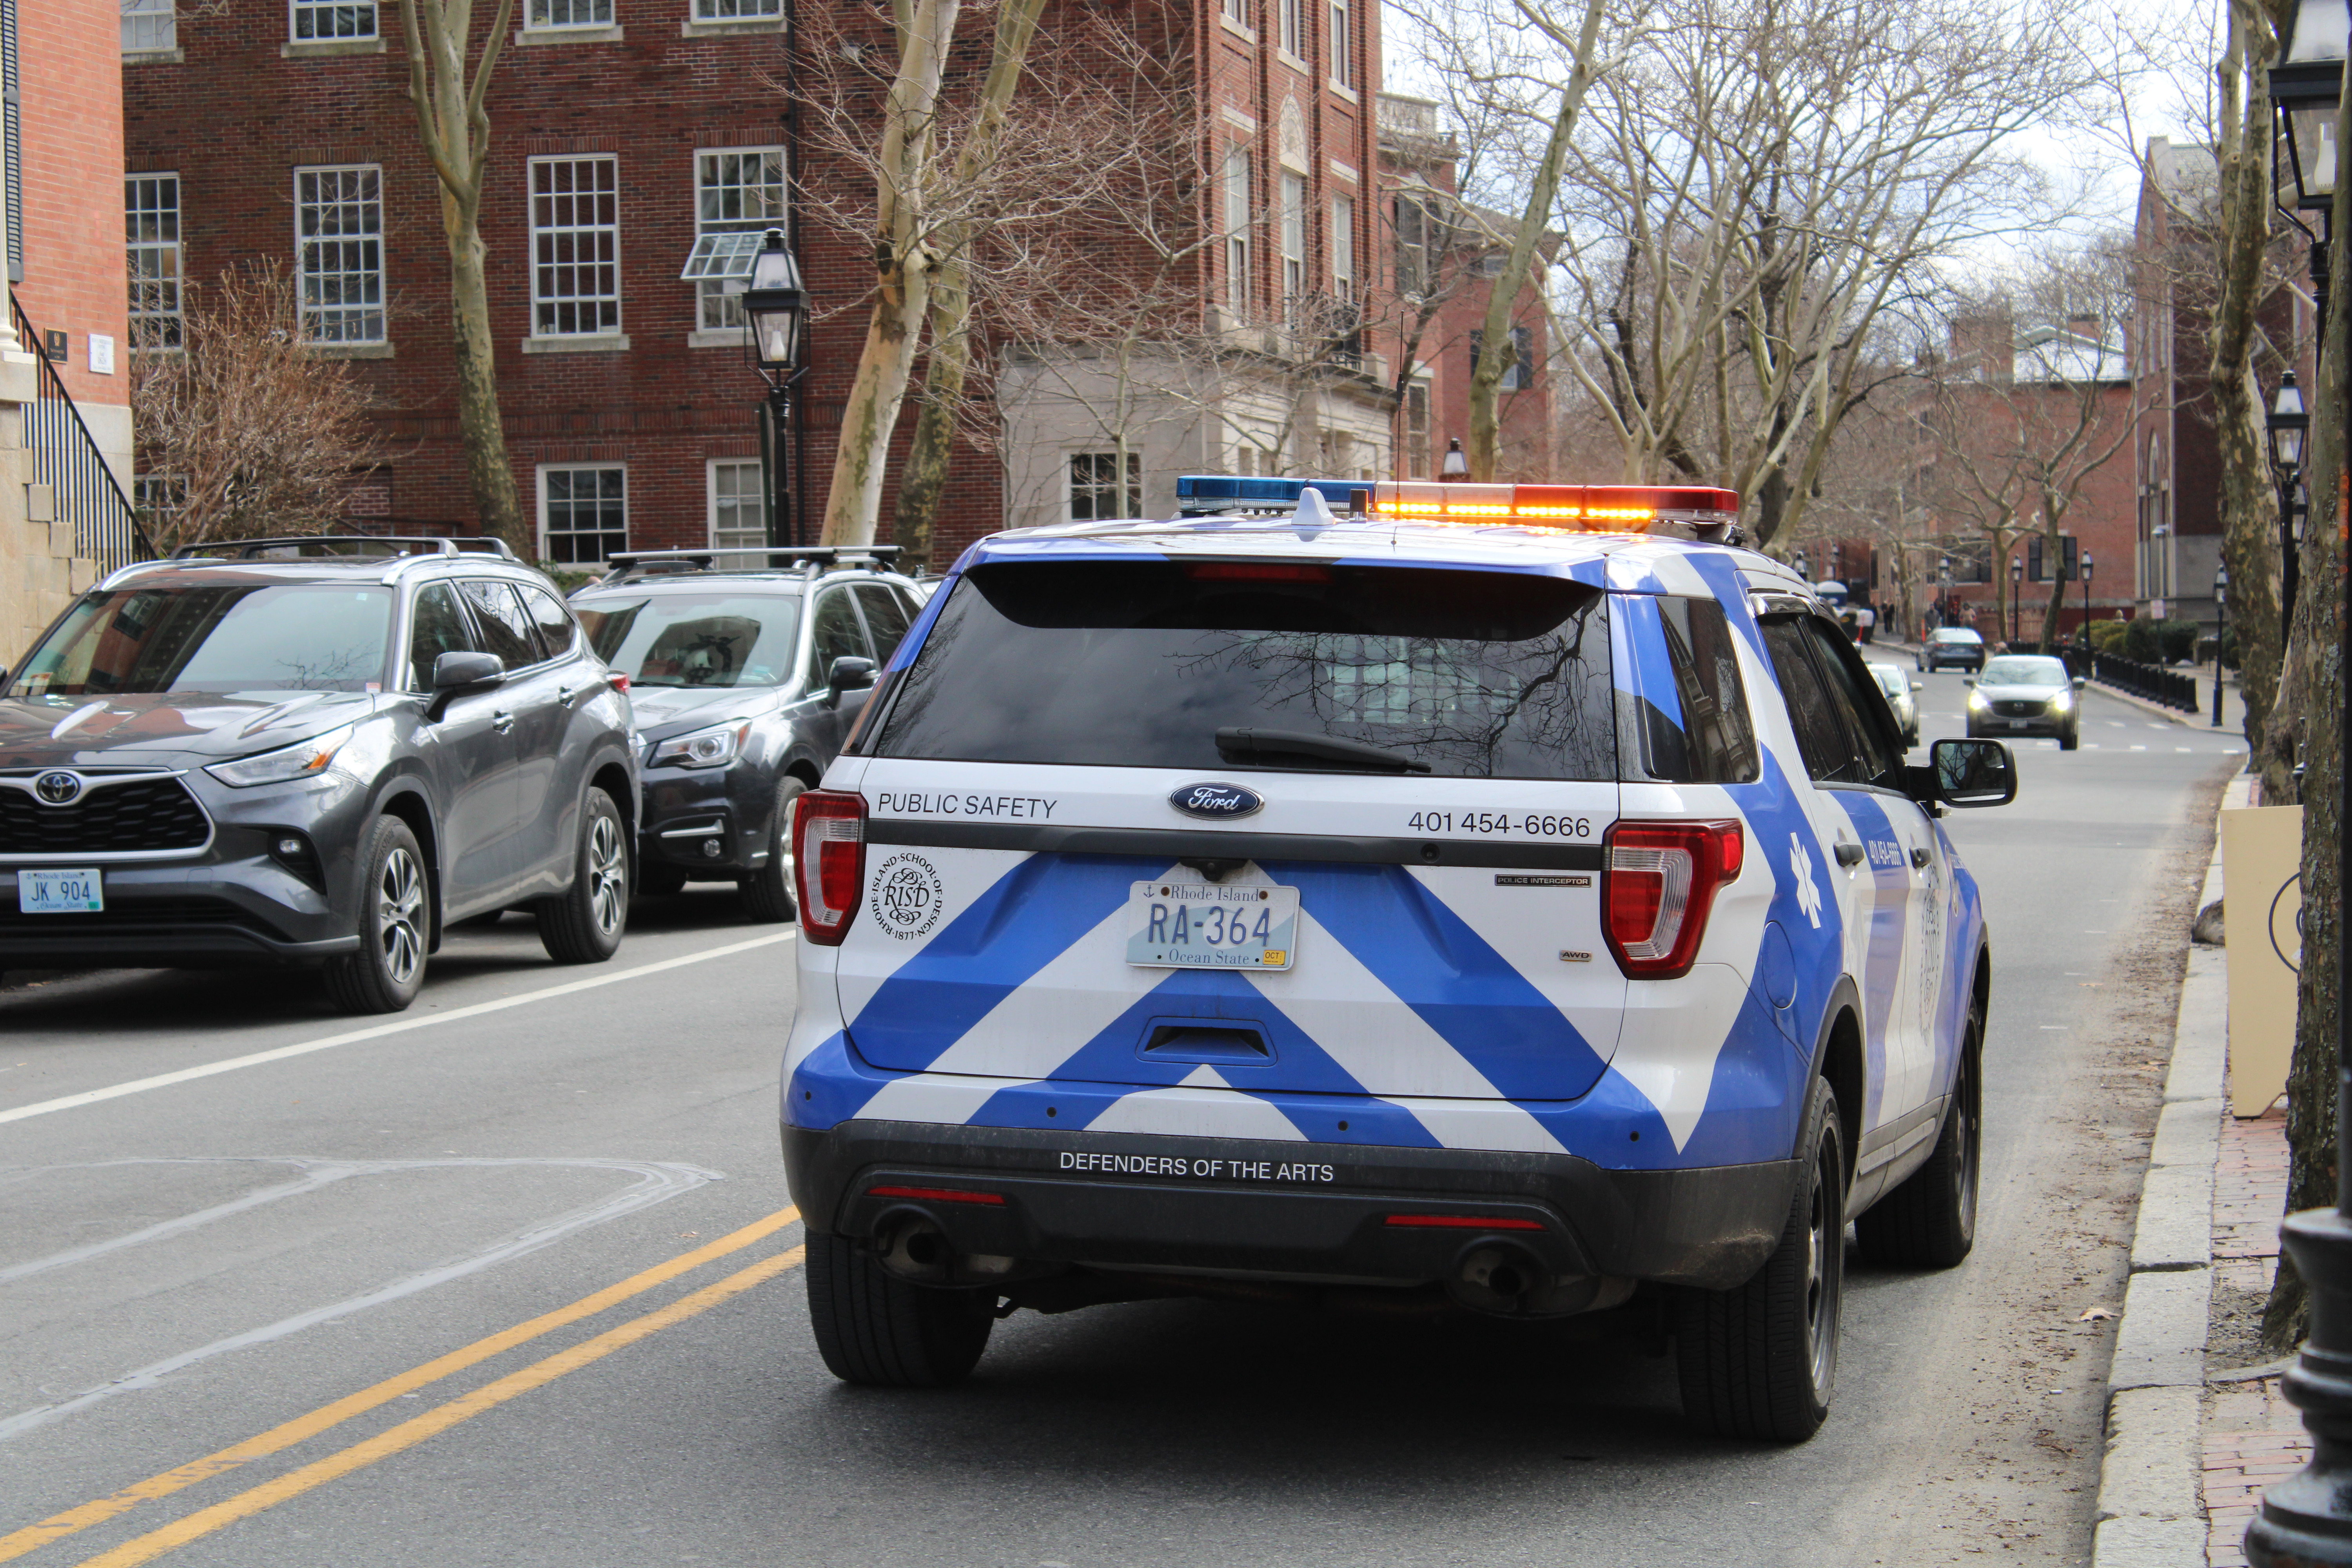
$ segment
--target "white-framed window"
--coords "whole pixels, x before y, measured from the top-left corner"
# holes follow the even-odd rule
[[[1222,14],[1224,18],[1244,27],[1249,25],[1249,0],[1222,0]]]
[[[180,181],[176,173],[131,174],[125,177],[126,255],[129,285],[129,328],[132,347],[171,349],[181,347],[183,317],[183,258],[180,237]]]
[[[1235,144],[1227,151],[1223,175],[1224,214],[1228,300],[1236,312],[1246,313],[1251,300],[1250,239],[1252,211],[1250,153],[1246,145]]]
[[[1510,330],[1510,355],[1504,368],[1498,390],[1507,392],[1519,390],[1532,384],[1534,373],[1532,328],[1513,326]],[[1483,329],[1471,329],[1469,335],[1470,363],[1474,374],[1479,357],[1483,351]]]
[[[782,14],[782,0],[694,0],[694,18],[698,22],[778,19]]]
[[[541,550],[543,559],[564,564],[593,564],[627,548],[626,473],[621,465],[557,465],[539,468]]]
[[[1306,292],[1306,220],[1307,182],[1303,176],[1285,172],[1280,177],[1281,202],[1280,226],[1283,262],[1283,288],[1286,300],[1295,302],[1303,299]]]
[[[322,343],[378,343],[386,341],[383,252],[383,216],[379,166],[297,169],[294,175],[295,238],[301,333],[306,341]]]
[[[374,0],[289,0],[289,37],[298,42],[373,39],[378,36],[378,11]]]
[[[536,159],[530,161],[533,333],[534,337],[617,334],[621,325],[617,206],[617,159],[609,155]]]
[[[174,0],[121,0],[121,47],[125,54],[172,50],[177,47]]]
[[[1426,380],[1417,379],[1408,384],[1405,392],[1403,412],[1403,478],[1411,479],[1430,478],[1431,439],[1430,386]]]
[[[185,507],[186,481],[183,475],[150,473],[133,476],[131,502],[142,526],[151,539],[168,539],[177,532],[179,512]]]
[[[530,0],[528,26],[533,30],[569,27],[604,27],[614,25],[614,18],[613,0]]]
[[[719,247],[755,247],[766,229],[787,227],[785,151],[780,147],[704,150],[696,154],[696,205],[697,244],[687,268],[689,275],[698,271],[697,262],[714,262]],[[698,277],[698,328],[704,330],[739,328],[745,324],[739,300],[743,277]],[[719,238],[730,236],[753,236],[750,241]]]
[[[1331,211],[1331,254],[1334,291],[1344,299],[1353,299],[1355,289],[1355,203],[1351,197],[1339,195],[1333,198]]]
[[[763,464],[755,459],[711,459],[708,464],[709,543],[719,550],[761,549],[767,543],[763,503],[764,489]]]
[[[1328,79],[1337,85],[1352,89],[1354,86],[1351,71],[1351,30],[1348,0],[1330,0],[1328,37],[1327,41]]]
[[[1296,58],[1304,59],[1307,51],[1305,19],[1307,0],[1276,0],[1279,48]]]
[[[1069,464],[1068,516],[1071,522],[1134,518],[1141,513],[1141,466],[1139,455],[1130,451],[1126,456],[1126,484],[1118,483],[1119,454],[1114,451],[1072,453]]]

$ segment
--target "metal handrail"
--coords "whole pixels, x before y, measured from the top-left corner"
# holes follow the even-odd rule
[[[2195,677],[2132,660],[2115,654],[2093,650],[2084,658],[2081,650],[2069,650],[2069,668],[2094,680],[2172,709],[2195,714],[2200,708]]]
[[[50,487],[55,520],[74,525],[74,554],[96,561],[102,574],[135,560],[154,559],[156,552],[138,523],[135,512],[43,347],[45,341],[11,291],[10,300],[15,324],[21,341],[32,351],[38,368],[35,398],[23,407],[23,444],[30,458],[32,482]]]

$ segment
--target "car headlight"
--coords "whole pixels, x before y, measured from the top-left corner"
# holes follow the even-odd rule
[[[1972,710],[1981,710],[1989,705],[1979,690],[1971,689],[1968,698],[1968,707]]]
[[[322,732],[295,744],[231,762],[206,765],[205,771],[220,781],[236,788],[287,782],[323,773],[341,750],[352,740],[358,727],[356,722]]]
[[[2071,691],[2062,689],[2053,695],[2050,701],[2049,705],[2052,710],[2062,712],[2069,710],[2074,705]]]
[[[720,766],[733,762],[740,753],[751,726],[751,721],[739,721],[680,735],[656,743],[648,761],[648,766],[673,765],[694,768]]]

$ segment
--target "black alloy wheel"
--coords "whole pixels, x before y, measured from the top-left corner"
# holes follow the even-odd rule
[[[604,789],[593,787],[586,792],[573,881],[568,891],[539,901],[537,909],[541,942],[551,958],[561,963],[601,963],[609,959],[619,948],[626,925],[629,878],[627,834],[617,806]]]
[[[1875,1264],[1895,1268],[1949,1268],[1964,1261],[1972,1249],[1979,1201],[1982,1126],[1981,1056],[1982,1012],[1973,1004],[1965,1024],[1950,1102],[1935,1151],[1926,1163],[1858,1218],[1855,1226],[1862,1257]]]
[[[358,902],[359,949],[329,960],[322,974],[331,998],[340,1010],[357,1014],[394,1013],[407,1009],[422,987],[430,943],[431,901],[423,853],[411,828],[398,817],[378,817],[365,839]]]

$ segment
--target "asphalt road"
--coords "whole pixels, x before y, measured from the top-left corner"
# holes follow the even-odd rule
[[[719,889],[642,905],[620,958],[592,971],[550,966],[523,919],[456,937],[415,1010],[384,1026],[338,1018],[303,979],[116,971],[0,993],[0,1562],[117,1565],[837,1564],[1811,1563],[2087,1560],[2109,1324],[2077,1315],[2120,1299],[2123,1259],[2190,892],[2233,734],[2179,725],[2094,693],[2078,753],[2022,743],[2023,798],[2008,811],[1953,814],[1950,831],[1986,889],[1996,939],[1984,1205],[1976,1257],[1948,1275],[1852,1270],[1838,1405],[1820,1436],[1794,1450],[1690,1438],[1678,1423],[1670,1361],[1635,1337],[1502,1325],[1405,1325],[1192,1303],[1150,1303],[1004,1321],[971,1384],[949,1394],[883,1394],[836,1385],[812,1346],[774,1132],[774,1072],[793,994],[791,934],[741,923]],[[1928,738],[1959,730],[1960,678],[1937,675],[1922,695]]]

